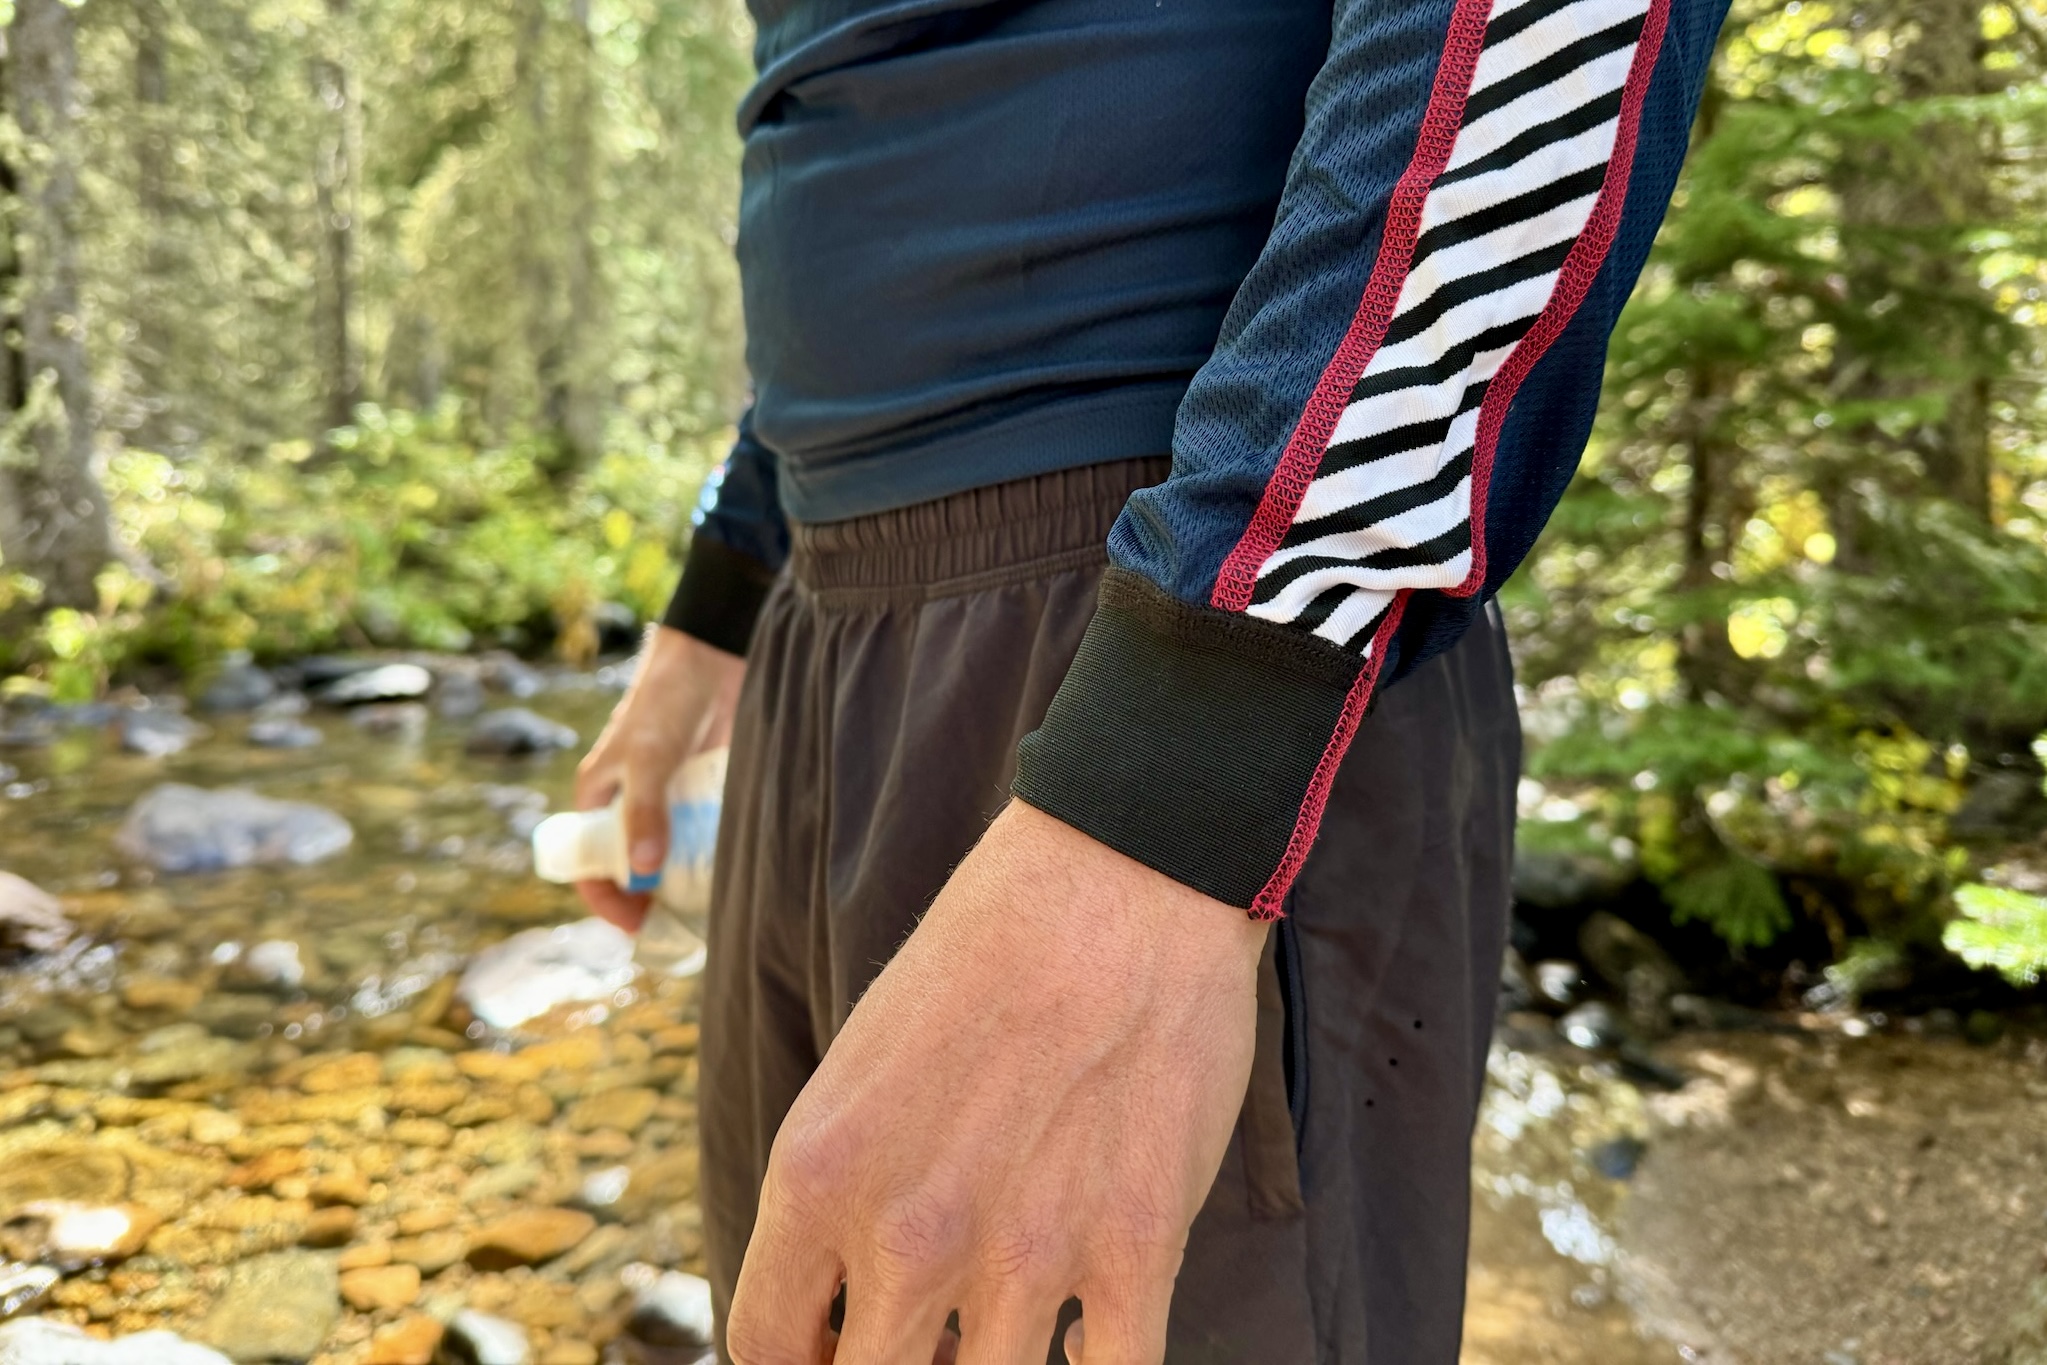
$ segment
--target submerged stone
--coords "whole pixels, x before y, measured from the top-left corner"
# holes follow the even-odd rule
[[[246,652],[236,651],[227,660],[200,696],[199,707],[209,713],[245,712],[254,710],[274,697],[279,690],[275,680],[265,669],[255,666]]]
[[[124,854],[168,872],[214,871],[258,864],[309,864],[329,857],[350,846],[354,833],[346,820],[334,812],[306,803],[274,800],[242,788],[209,790],[168,782],[152,789],[135,804],[115,837],[116,847]]]
[[[74,1327],[37,1318],[0,1325],[0,1365],[233,1365],[226,1356],[166,1331],[151,1331],[109,1341],[99,1340]]]
[[[226,1288],[195,1335],[238,1361],[304,1360],[317,1353],[341,1312],[339,1273],[331,1255],[307,1251],[287,1251],[258,1256],[235,1264]]]
[[[155,1212],[136,1204],[90,1204],[64,1200],[31,1201],[9,1217],[6,1235],[25,1259],[47,1264],[67,1272],[124,1259],[139,1252],[150,1234],[164,1221]]]
[[[647,1345],[685,1353],[710,1351],[713,1326],[711,1288],[705,1279],[681,1271],[665,1271],[636,1291],[626,1329],[628,1336]]]
[[[247,735],[250,743],[258,748],[297,749],[316,747],[324,741],[323,733],[313,726],[297,720],[279,717],[257,720],[250,725]]]
[[[459,980],[457,996],[477,1018],[494,1028],[513,1028],[563,1004],[605,1000],[632,983],[635,973],[633,936],[604,921],[591,918],[558,927],[526,930],[477,954]]]
[[[506,708],[484,715],[471,730],[466,746],[469,752],[477,754],[510,755],[546,752],[574,747],[579,741],[577,733],[569,727],[541,716],[525,708]]]
[[[391,663],[348,674],[318,687],[313,694],[315,700],[327,705],[350,706],[376,702],[412,700],[426,695],[432,687],[432,675],[425,667],[408,663]]]
[[[11,1263],[0,1263],[0,1321],[38,1306],[61,1278],[60,1272],[46,1266]]]
[[[531,1348],[524,1330],[516,1323],[469,1308],[457,1314],[448,1324],[440,1347],[442,1359],[450,1365],[527,1365],[531,1358]]]
[[[205,733],[205,728],[176,712],[152,708],[126,711],[120,718],[117,726],[121,748],[150,757],[162,757],[181,752]]]

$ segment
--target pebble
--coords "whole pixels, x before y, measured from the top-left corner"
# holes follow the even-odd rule
[[[351,724],[369,734],[409,742],[418,741],[426,732],[430,716],[426,707],[419,702],[373,703],[353,710],[349,717]]]
[[[260,1255],[234,1265],[225,1288],[195,1335],[239,1361],[304,1360],[318,1352],[340,1313],[339,1278],[332,1256],[308,1251],[285,1251]]]
[[[388,1253],[393,1260],[417,1267],[422,1274],[435,1275],[463,1260],[469,1251],[469,1240],[459,1231],[436,1231],[412,1237],[402,1237],[389,1244]]]
[[[146,1332],[110,1341],[99,1340],[72,1326],[37,1317],[0,1325],[0,1365],[233,1365],[226,1355],[163,1331]]]
[[[347,1245],[355,1235],[359,1224],[359,1217],[355,1209],[346,1205],[338,1205],[314,1210],[309,1216],[299,1239],[301,1245],[316,1248],[335,1248]]]
[[[512,1029],[562,1004],[607,1000],[632,983],[637,973],[632,935],[594,916],[557,927],[526,930],[477,954],[461,976],[456,995],[480,1021],[496,1029]]]
[[[250,724],[247,733],[248,741],[256,747],[278,749],[302,749],[316,747],[324,743],[324,734],[318,728],[298,720],[284,717],[260,719]]]
[[[574,1102],[565,1115],[568,1126],[575,1132],[586,1134],[603,1128],[629,1133],[635,1132],[651,1118],[659,1104],[660,1096],[654,1090],[638,1087],[624,1087],[587,1096]]]
[[[60,1271],[45,1266],[0,1262],[0,1321],[37,1307],[61,1278]]]
[[[10,1225],[26,1225],[26,1240],[34,1245],[32,1259],[68,1272],[128,1258],[138,1252],[163,1219],[151,1210],[134,1204],[97,1205],[66,1200],[32,1201],[7,1216]]]
[[[659,1273],[635,1292],[627,1327],[628,1335],[651,1346],[692,1349],[709,1349],[713,1339],[712,1291],[707,1281],[695,1275],[673,1270]]]
[[[114,838],[117,850],[166,872],[214,871],[258,864],[311,864],[340,852],[354,840],[350,824],[334,812],[306,803],[272,800],[240,787],[210,790],[169,782],[152,789],[134,805]]]
[[[238,984],[287,993],[297,990],[305,982],[306,972],[298,943],[287,940],[265,940],[252,945],[227,967],[226,979]]]
[[[410,700],[425,696],[432,687],[433,677],[426,668],[414,664],[393,663],[351,673],[319,687],[312,693],[314,700],[331,706],[354,706],[368,703]]]
[[[168,977],[142,976],[128,979],[121,987],[122,1001],[129,1009],[139,1011],[164,1011],[183,1014],[197,1006],[205,997],[205,989],[196,982]]]
[[[546,1262],[577,1245],[594,1230],[597,1221],[588,1213],[568,1208],[529,1208],[502,1215],[479,1228],[469,1239],[468,1261],[480,1270],[498,1270]]]
[[[486,705],[486,697],[482,681],[470,672],[449,671],[441,674],[437,680],[435,699],[436,710],[444,719],[468,719],[480,713]]]
[[[20,876],[0,870],[0,962],[17,955],[53,953],[64,947],[77,933],[56,898]]]
[[[441,1346],[443,1358],[451,1365],[528,1365],[532,1357],[531,1348],[524,1329],[511,1321],[472,1309],[465,1309],[449,1321]]]
[[[409,1314],[403,1318],[377,1331],[371,1341],[365,1365],[432,1365],[444,1330],[433,1317],[423,1314]]]
[[[495,652],[483,658],[481,670],[482,681],[492,688],[519,699],[531,698],[546,689],[546,679],[541,673],[510,654]]]
[[[199,702],[200,710],[212,713],[243,712],[254,710],[272,699],[278,692],[277,682],[267,671],[255,666],[246,652],[236,651],[227,656],[222,666],[202,693]]]
[[[1573,1009],[1558,1021],[1557,1030],[1565,1040],[1575,1046],[1588,1050],[1599,1050],[1619,1046],[1628,1036],[1625,1026],[1612,1008],[1602,1002],[1592,1002]]]
[[[341,1298],[351,1307],[362,1312],[391,1311],[410,1306],[417,1300],[423,1283],[419,1267],[406,1264],[392,1264],[387,1266],[354,1268],[340,1273],[339,1284]]]
[[[181,752],[206,732],[204,727],[173,711],[150,708],[125,711],[116,726],[121,746],[124,750],[150,757],[164,757]]]
[[[1577,1003],[1584,987],[1583,974],[1576,963],[1563,960],[1547,960],[1536,963],[1533,968],[1533,976],[1537,994],[1547,1003],[1567,1009]]]
[[[480,717],[470,731],[465,747],[471,754],[512,755],[539,753],[576,747],[579,742],[577,732],[569,727],[541,716],[526,708],[513,707],[490,712]]]

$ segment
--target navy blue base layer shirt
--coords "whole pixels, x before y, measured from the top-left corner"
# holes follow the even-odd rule
[[[1264,917],[1276,916],[1314,840],[1333,774],[1374,694],[1453,644],[1530,548],[1576,467],[1592,424],[1609,334],[1643,264],[1675,183],[1727,0],[754,0],[760,79],[739,111],[745,149],[739,244],[754,400],[730,457],[711,484],[666,624],[738,653],[787,546],[787,520],[835,521],[1048,471],[1171,450],[1171,477],[1135,495],[1112,531],[1098,613],[1044,724],[1020,748],[1016,795],[1184,883]]]

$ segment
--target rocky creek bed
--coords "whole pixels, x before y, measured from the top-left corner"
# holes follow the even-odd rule
[[[704,1355],[693,982],[635,977],[600,935],[584,943],[573,895],[533,880],[524,839],[539,816],[566,803],[577,743],[595,735],[622,675],[543,673],[512,661],[384,660],[382,675],[351,661],[321,661],[283,681],[247,670],[195,717],[164,703],[0,712],[0,1005],[0,1365],[215,1365],[225,1359],[347,1365],[692,1365]],[[1630,1041],[1594,1009],[1563,1021],[1523,1009],[1502,1026],[1477,1147],[1467,1365],[2047,1365],[2047,1041],[2018,1032],[1972,1045],[1924,1022],[1805,1016]],[[462,973],[481,951],[538,930],[573,1000],[522,1020],[545,999],[464,998]]]

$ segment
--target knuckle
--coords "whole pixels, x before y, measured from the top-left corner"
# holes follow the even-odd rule
[[[897,1282],[920,1282],[952,1260],[957,1249],[958,1224],[943,1201],[921,1193],[891,1200],[874,1218],[868,1231],[870,1254],[877,1267]]]
[[[779,1195],[799,1209],[817,1209],[844,1187],[852,1165],[846,1143],[827,1127],[786,1125],[771,1154],[770,1173]]]
[[[981,1266],[988,1280],[1004,1290],[1026,1294],[1054,1278],[1063,1267],[1064,1258],[1058,1252],[1058,1239],[1042,1224],[1016,1223],[983,1236],[979,1250]]]

